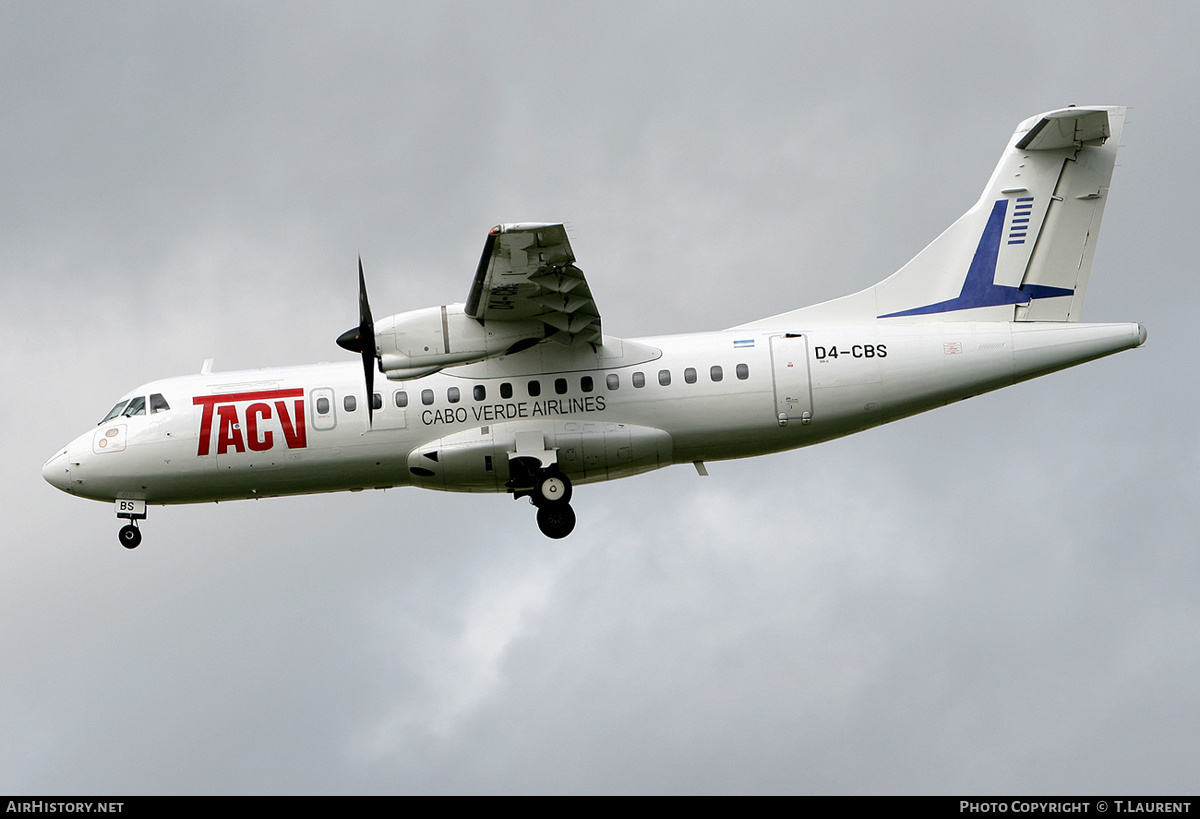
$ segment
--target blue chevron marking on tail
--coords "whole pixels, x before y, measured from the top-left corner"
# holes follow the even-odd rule
[[[1034,285],[1015,287],[995,284],[994,280],[1007,208],[1007,200],[1002,199],[995,202],[966,275],[960,294],[956,298],[907,310],[886,314],[877,318],[885,318],[933,314],[987,306],[1026,304],[1032,299],[1074,295],[1073,289]]]

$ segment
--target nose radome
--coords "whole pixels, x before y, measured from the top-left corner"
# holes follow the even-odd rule
[[[64,491],[70,492],[71,488],[68,452],[67,448],[63,448],[43,465],[43,478],[53,486]]]

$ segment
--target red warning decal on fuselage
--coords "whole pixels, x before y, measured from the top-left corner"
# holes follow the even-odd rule
[[[271,450],[281,438],[288,449],[306,448],[307,444],[303,389],[281,389],[250,392],[199,396],[193,397],[193,404],[203,406],[198,445],[198,456],[207,456],[212,450],[214,416],[216,420],[216,454],[220,455],[232,450],[236,452]]]

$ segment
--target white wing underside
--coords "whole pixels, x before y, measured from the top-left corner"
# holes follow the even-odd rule
[[[546,338],[571,347],[602,341],[600,316],[583,273],[577,266],[564,226],[560,224],[522,223],[499,225],[490,231],[465,310],[466,314],[486,325],[498,321],[541,321],[545,326]]]

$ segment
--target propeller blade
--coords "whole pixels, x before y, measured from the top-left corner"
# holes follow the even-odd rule
[[[366,397],[369,425],[369,427],[373,426],[373,399],[374,395],[373,388],[374,364],[373,356],[364,353],[363,358],[363,363],[366,386]]]
[[[374,325],[367,294],[361,256],[359,256],[359,303],[360,321],[359,326],[346,331],[338,337],[337,344],[348,351],[360,353],[362,359],[366,389],[366,397],[369,425],[373,425],[373,390],[375,359],[376,358]]]

